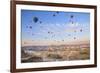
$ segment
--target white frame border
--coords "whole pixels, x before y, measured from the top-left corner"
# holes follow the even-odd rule
[[[55,67],[60,66],[68,66],[81,65],[85,65],[94,64],[94,43],[91,43],[92,42],[94,42],[94,35],[93,37],[94,33],[94,9],[79,8],[75,8],[65,7],[56,7],[52,6],[54,7],[50,6],[41,6],[37,5],[39,6],[35,5],[16,5],[16,67],[17,69],[30,68],[38,68],[43,67],[41,68],[46,67],[53,67],[57,66]],[[90,60],[86,60],[82,61],[83,60],[73,61],[69,61],[55,62],[46,62],[32,63],[25,63],[21,64],[21,52],[20,54],[21,50],[20,49],[21,45],[20,38],[21,40],[20,34],[21,36],[20,32],[21,34],[21,29],[18,28],[21,28],[21,14],[20,16],[21,12],[21,9],[34,10],[41,10],[56,11],[64,11],[79,12],[89,12],[90,14],[90,31],[91,33],[90,34],[90,49],[91,47],[90,52]]]

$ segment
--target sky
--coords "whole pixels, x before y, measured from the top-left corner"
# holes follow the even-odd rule
[[[22,46],[25,45],[23,46],[28,45],[26,46],[33,45],[57,45],[69,43],[72,42],[70,43],[74,42],[89,41],[90,37],[90,13],[76,12],[70,12],[54,11],[47,11],[31,10],[21,10],[21,34]]]

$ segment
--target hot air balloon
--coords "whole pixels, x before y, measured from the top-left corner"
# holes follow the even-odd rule
[[[42,22],[43,21],[40,21],[40,25]]]
[[[55,12],[58,14],[59,12],[60,11]]]
[[[25,27],[28,28],[28,26]]]
[[[36,24],[38,21],[38,17],[34,17],[33,20]]]
[[[28,27],[31,29],[32,29],[32,26]]]
[[[73,18],[75,16],[72,15],[69,17]]]
[[[76,37],[73,38],[76,39]]]
[[[76,32],[76,30],[73,31]]]
[[[50,33],[49,30],[48,33]]]
[[[56,16],[54,13],[53,16]]]
[[[68,36],[71,36],[69,33]]]
[[[71,21],[72,24],[75,24],[73,23],[75,22]]]
[[[53,32],[49,32],[52,34],[53,34]]]
[[[80,33],[81,32],[84,30],[80,29]]]
[[[70,18],[69,22],[73,25],[75,23],[73,17],[75,16],[71,15],[70,14]]]
[[[33,32],[32,35],[34,35]]]

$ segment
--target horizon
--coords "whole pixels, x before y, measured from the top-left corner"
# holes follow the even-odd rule
[[[47,45],[46,41],[44,44],[43,41],[41,45],[41,42],[39,40],[40,43],[36,42],[38,43],[34,42],[30,41],[31,42],[24,43],[25,41],[22,43],[21,42],[22,47],[29,46],[55,46],[68,45],[77,45],[84,44],[82,45],[86,44],[90,44],[90,41],[89,40],[85,41],[76,41],[72,42],[74,41],[70,42],[62,43],[58,42],[54,43],[50,42],[52,43],[49,42]]]

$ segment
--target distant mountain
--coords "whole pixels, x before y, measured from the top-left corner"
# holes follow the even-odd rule
[[[76,48],[74,47],[85,48],[83,47],[88,48],[90,47],[90,44],[72,44],[70,45],[61,45],[57,46],[59,45],[46,46],[27,46],[21,47],[22,50],[26,50],[30,51],[28,50],[33,51],[40,51],[53,50],[59,50],[57,49],[61,50],[65,49],[69,47],[73,48],[72,47]]]
[[[22,47],[22,49],[26,50],[30,50],[33,51],[31,50],[36,51],[42,51],[47,50],[48,46],[24,46],[26,47]]]

